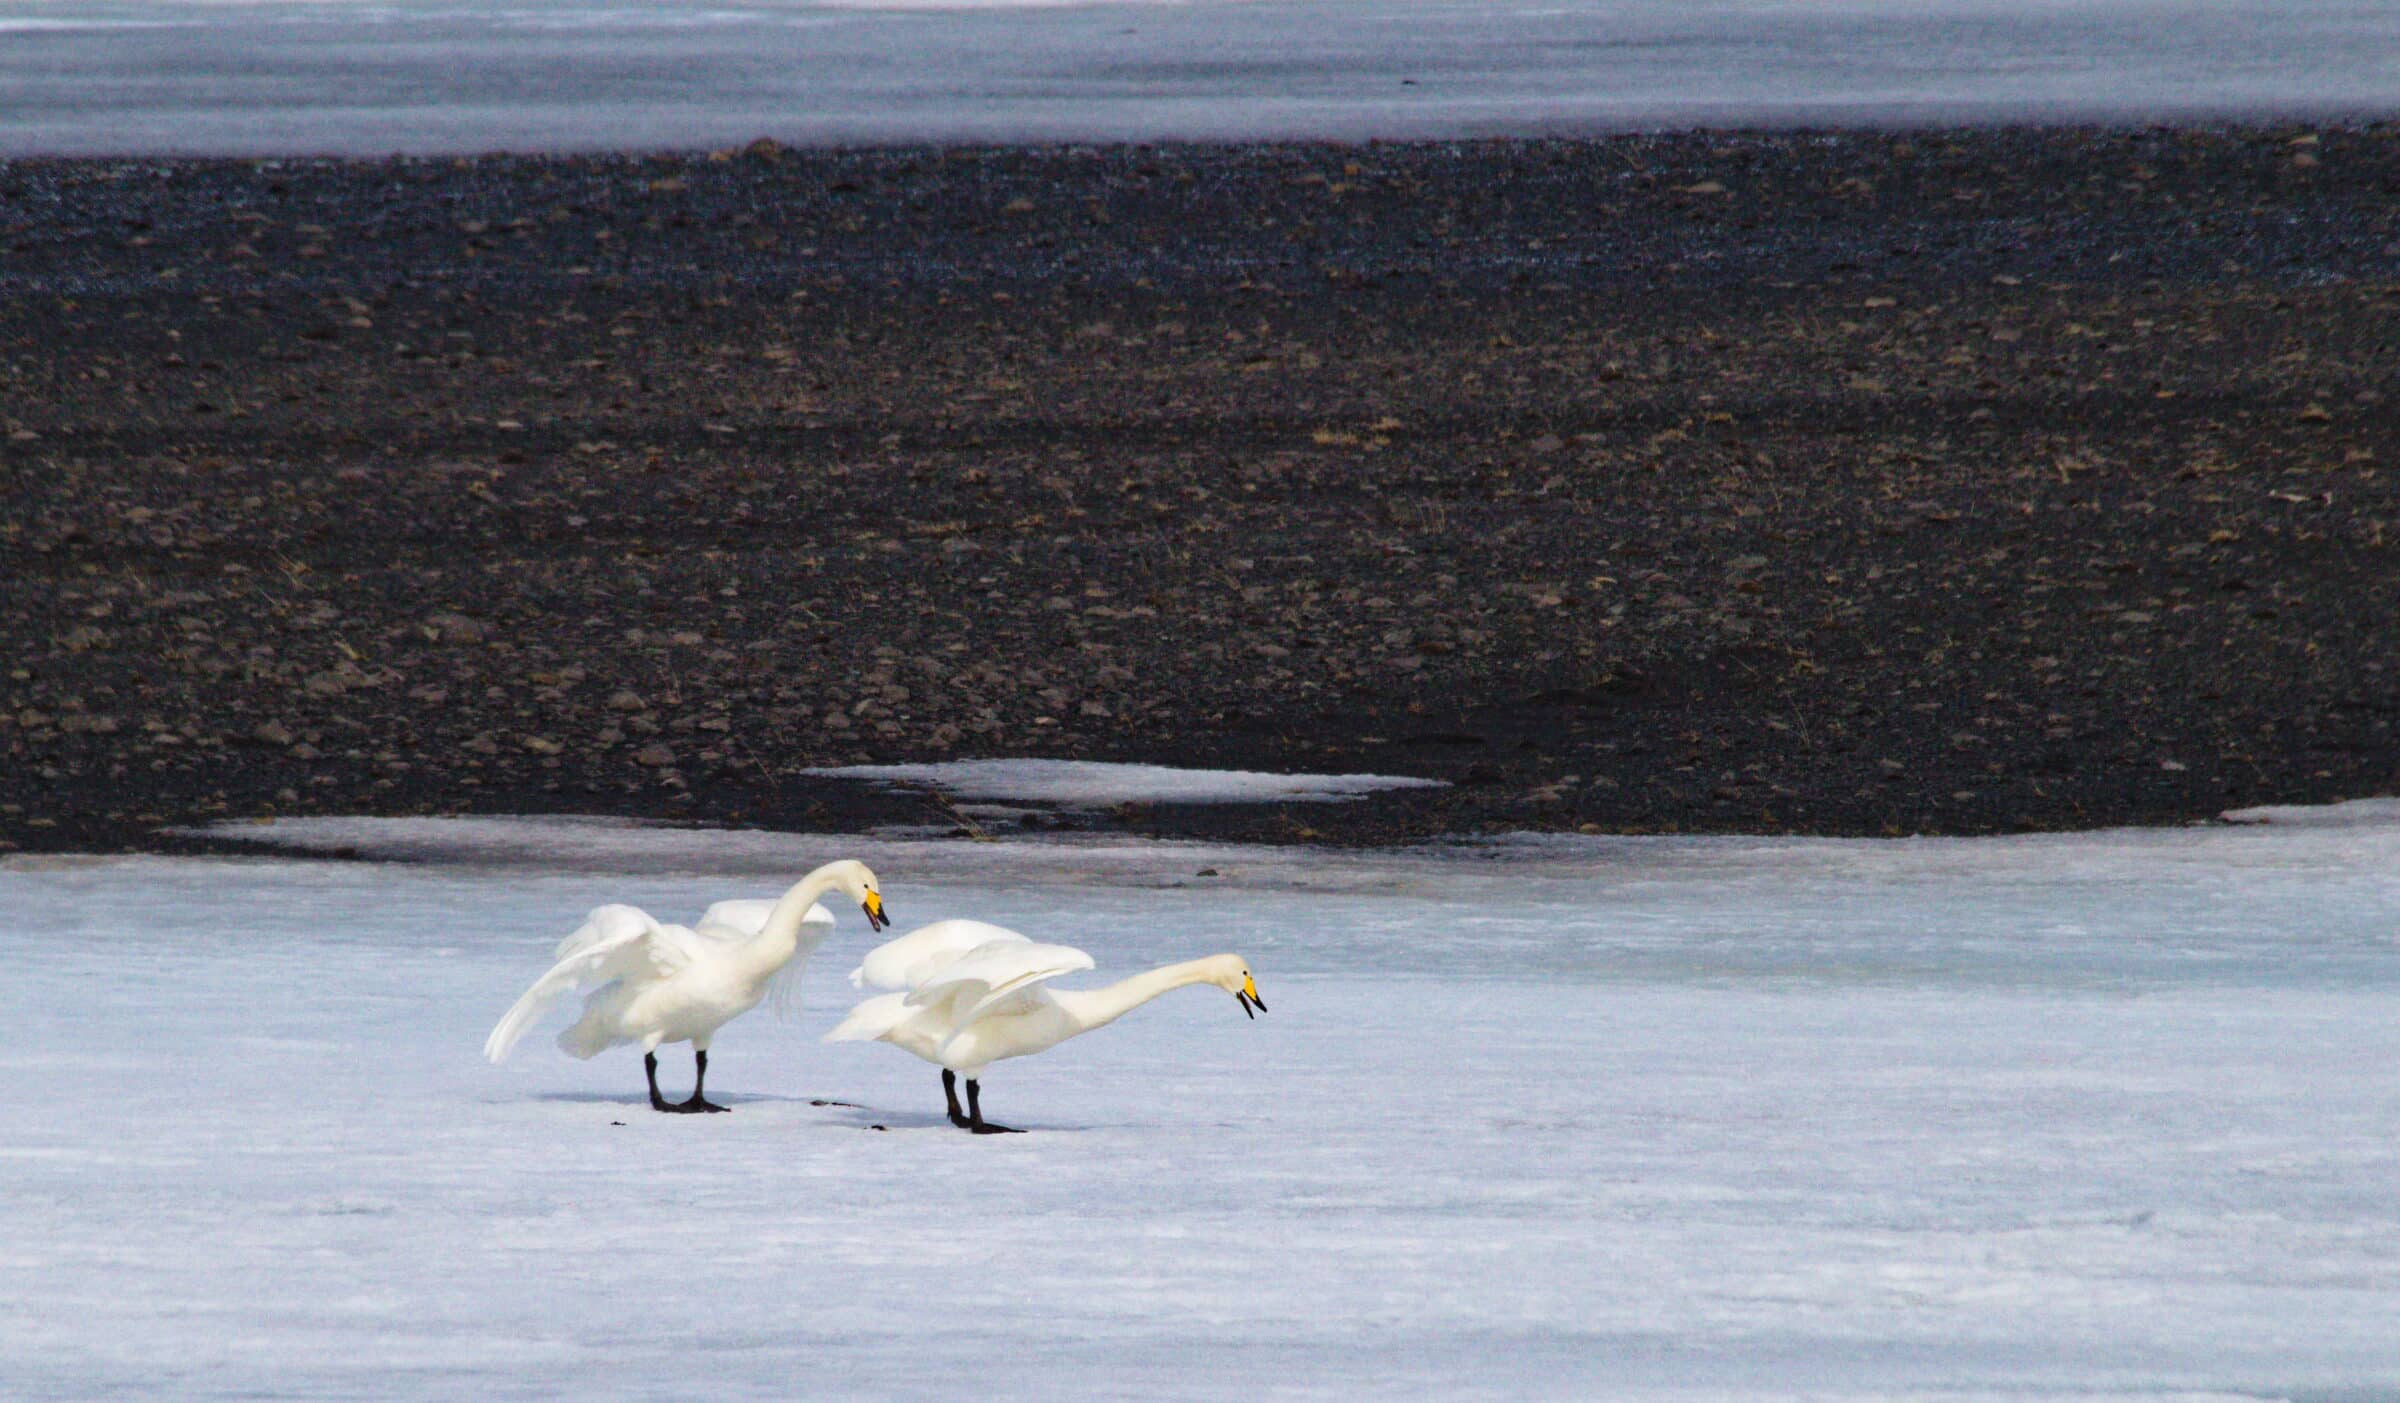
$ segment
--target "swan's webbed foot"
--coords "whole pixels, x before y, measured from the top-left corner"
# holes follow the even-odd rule
[[[947,1117],[955,1127],[963,1129],[970,1128],[971,1122],[961,1108],[956,1092],[956,1074],[947,1068],[941,1072],[947,1106]]]
[[[681,1102],[669,1102],[654,1097],[651,1109],[662,1113],[679,1114],[722,1112],[729,1111],[730,1107],[713,1103],[696,1096]]]
[[[970,1078],[966,1081],[968,1113],[963,1120],[958,1117],[955,1099],[951,1103],[952,1120],[977,1135],[994,1134],[1023,1133],[1017,1129],[986,1121],[980,1111],[979,1096],[979,1081]],[[945,1071],[945,1088],[948,1089],[950,1073]]]
[[[712,1113],[730,1111],[729,1107],[713,1103],[705,1099],[704,1092],[706,1074],[708,1069],[708,1052],[704,1049],[695,1049],[696,1078],[694,1090],[687,1100],[669,1108],[680,1113]]]
[[[644,1059],[651,1108],[657,1112],[677,1114],[724,1112],[732,1108],[707,1101],[702,1092],[707,1068],[707,1053],[702,1051],[696,1054],[697,1077],[694,1091],[686,1101],[678,1103],[666,1101],[660,1093],[657,1083],[657,1060],[654,1053],[646,1053]]]

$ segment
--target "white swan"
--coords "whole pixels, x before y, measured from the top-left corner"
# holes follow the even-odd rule
[[[1095,966],[1088,953],[1069,947],[1034,942],[1018,932],[979,921],[953,920],[931,924],[876,948],[851,975],[853,984],[905,990],[862,1001],[825,1041],[884,1041],[940,1066],[951,1123],[979,1134],[1008,1132],[1010,1128],[985,1121],[978,1105],[981,1074],[994,1061],[1037,1053],[1106,1024],[1173,989],[1206,982],[1234,993],[1248,1015],[1266,1008],[1243,958],[1229,953],[1162,967],[1096,990],[1043,988],[1049,979]],[[955,1090],[960,1077],[967,1083],[967,1109],[962,1113]]]
[[[731,900],[713,904],[694,928],[660,924],[639,909],[625,905],[600,906],[556,948],[554,966],[511,1007],[491,1032],[483,1052],[498,1064],[555,1000],[569,991],[591,989],[580,1019],[560,1035],[557,1045],[572,1056],[585,1059],[620,1043],[641,1042],[652,1109],[673,1112],[711,1112],[729,1109],[707,1101],[703,1093],[710,1044],[717,1029],[758,1004],[773,988],[779,1009],[789,1009],[805,958],[832,930],[833,919],[816,900],[836,889],[859,902],[873,930],[888,925],[873,872],[860,862],[841,860],[816,869],[776,900]],[[667,1103],[658,1090],[656,1048],[684,1040],[695,1048],[696,1078],[692,1096],[682,1103]]]

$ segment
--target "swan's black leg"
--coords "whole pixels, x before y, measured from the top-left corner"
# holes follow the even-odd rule
[[[960,1106],[956,1092],[956,1077],[954,1072],[946,1068],[941,1072],[947,1106],[948,1117],[952,1124],[960,1128],[968,1128],[970,1123]]]
[[[979,1081],[970,1078],[966,1083],[969,1110],[968,1127],[974,1134],[1020,1133],[1013,1128],[988,1122],[983,1119],[979,1104]]]
[[[679,1109],[688,1112],[724,1112],[731,1108],[706,1101],[703,1094],[708,1058],[706,1050],[695,1050],[696,1070],[695,1088],[691,1096]]]
[[[657,1060],[654,1052],[645,1052],[644,1063],[648,1084],[650,1103],[654,1110],[662,1112],[673,1112],[679,1108],[664,1100],[659,1091],[657,1079]]]

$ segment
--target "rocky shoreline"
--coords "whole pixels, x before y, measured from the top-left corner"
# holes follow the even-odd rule
[[[1032,821],[1274,841],[1373,843],[1498,830],[1975,833],[2203,819],[2229,807],[2393,792],[2400,444],[2391,377],[2400,325],[2400,126],[1673,135],[1562,142],[844,152],[358,162],[8,161],[0,182],[0,850],[156,849],[171,826],[299,813],[590,812],[820,830],[950,820],[939,798],[799,775],[821,765],[1024,755],[1437,778],[1449,785],[1331,806],[1136,806]]]

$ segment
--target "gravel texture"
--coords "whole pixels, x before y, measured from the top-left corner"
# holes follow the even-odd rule
[[[1438,777],[1450,785],[1334,806],[1132,807],[1024,821],[1268,839],[1373,842],[1500,829],[1958,834],[2204,818],[2233,806],[2391,793],[2400,587],[2400,126],[1680,135],[1567,142],[831,152],[364,162],[10,161],[0,181],[0,847],[159,847],[161,826],[285,813],[577,811],[813,828],[960,821],[938,798],[797,774],[805,766],[1022,755]]]

